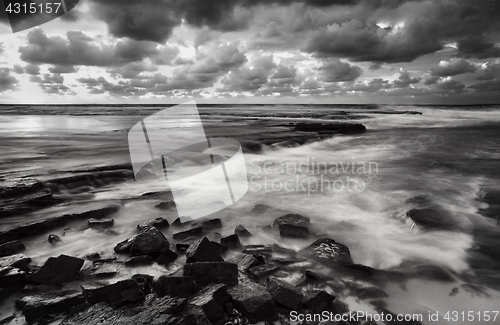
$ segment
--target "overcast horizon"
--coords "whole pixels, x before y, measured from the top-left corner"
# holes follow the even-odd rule
[[[500,103],[500,1],[444,0],[440,1],[398,0],[220,0],[208,2],[189,0],[134,1],[128,0],[81,0],[77,6],[66,15],[35,28],[13,34],[3,9],[0,15],[0,104],[118,104],[122,103],[153,104],[186,102],[194,98],[198,103],[347,104],[467,104]]]

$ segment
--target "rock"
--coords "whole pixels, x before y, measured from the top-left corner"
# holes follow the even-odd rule
[[[298,285],[303,282],[307,279],[305,275],[301,272],[300,271],[296,272],[285,272],[282,274],[278,274],[279,271],[272,276],[279,278],[279,280],[294,286]]]
[[[146,265],[150,265],[154,263],[154,261],[152,257],[148,255],[143,255],[139,256],[133,256],[126,260],[124,263],[126,266],[133,266]]]
[[[271,273],[275,271],[280,267],[274,264],[264,264],[262,265],[254,266],[248,269],[248,272],[255,277],[259,277],[270,274]]]
[[[11,255],[23,252],[25,248],[24,244],[21,241],[17,240],[13,240],[15,241],[8,242],[0,245],[0,257],[8,256]]]
[[[15,288],[21,288],[25,286],[26,282],[26,272],[23,271],[17,268],[7,266],[0,268],[0,288],[8,289]]]
[[[153,285],[154,277],[150,275],[144,274],[136,274],[132,276],[132,279],[136,281],[141,289],[144,293],[146,295],[147,295],[153,292]]]
[[[347,270],[348,274],[352,275],[363,276],[370,276],[376,271],[372,268],[364,265],[358,264],[345,264],[347,265],[343,265],[343,268]]]
[[[54,234],[50,234],[48,237],[48,242],[52,244],[55,244],[56,242],[60,242],[61,240],[59,236]]]
[[[163,201],[165,202],[161,202],[155,205],[155,208],[162,210],[166,210],[175,208],[176,206],[175,202],[173,201]]]
[[[430,208],[413,209],[407,212],[407,216],[416,224],[422,226],[427,229],[437,229],[452,230],[457,229],[457,222],[453,218],[451,214],[443,209],[435,207]]]
[[[188,237],[176,243],[176,249],[179,253],[183,253],[198,239],[197,237]]]
[[[271,207],[263,204],[257,204],[252,210],[253,214],[254,213],[262,214],[272,208]]]
[[[335,297],[322,290],[317,290],[307,297],[304,303],[304,307],[316,313],[320,313],[325,310],[327,310],[332,301],[335,300]]]
[[[28,194],[33,193],[43,188],[43,184],[38,180],[34,178],[20,178],[16,179],[7,180],[3,181],[0,190],[0,197],[5,198],[9,198],[16,197]]]
[[[303,300],[303,295],[301,291],[293,286],[289,284],[279,280],[271,276],[267,281],[267,288],[274,300],[277,304],[292,310],[297,309],[302,306]]]
[[[169,296],[176,297],[188,297],[195,293],[197,290],[196,286],[192,277],[187,276],[177,277],[173,277],[161,276],[153,282],[153,288],[156,293],[159,297]]]
[[[110,227],[114,225],[114,219],[110,218],[106,218],[100,219],[92,218],[88,220],[88,223],[89,227]]]
[[[80,270],[84,263],[83,259],[73,257],[65,255],[61,255],[56,258],[50,257],[39,270],[28,278],[28,281],[35,284],[41,284],[58,285],[67,282],[76,280]]]
[[[333,134],[331,133],[349,134],[362,133],[366,131],[366,127],[364,125],[355,123],[316,123],[298,123],[295,127],[295,131],[310,132],[317,132],[326,133]]]
[[[367,282],[354,280],[344,279],[342,281],[347,288],[351,291],[351,293],[361,299],[371,299],[388,297],[388,294],[378,287],[372,284]]]
[[[173,234],[173,238],[176,240],[181,240],[185,239],[189,237],[197,237],[202,235],[203,229],[202,227],[197,227],[191,229]]]
[[[299,254],[312,258],[326,265],[330,266],[334,266],[346,264],[353,264],[350,254],[349,249],[345,245],[338,243],[334,240],[330,238],[320,238],[314,242],[309,246],[300,251]]]
[[[28,323],[32,323],[40,320],[45,316],[52,314],[61,314],[68,313],[73,308],[77,306],[85,304],[85,296],[79,291],[68,290],[64,291],[32,295],[23,297],[16,301],[16,306],[22,310]]]
[[[196,307],[202,310],[205,315],[209,320],[212,324],[216,324],[224,318],[224,308],[226,304],[230,302],[231,298],[226,289],[225,285],[221,284],[212,284],[199,291],[196,295],[190,299],[189,305]]]
[[[205,236],[201,239],[196,241],[191,245],[189,247],[186,251],[187,263],[202,262],[224,262],[223,258],[222,258],[217,250],[209,240]]]
[[[183,275],[192,277],[198,285],[203,286],[213,283],[220,283],[230,287],[238,284],[238,268],[236,264],[223,262],[198,262],[194,263],[189,263],[185,265]]]
[[[288,214],[275,219],[274,225],[279,227],[280,235],[283,237],[295,237],[304,238],[309,235],[308,226],[310,222],[310,219],[297,214]]]
[[[235,234],[239,236],[240,237],[247,237],[251,236],[251,233],[242,225],[237,225],[235,229]]]
[[[143,300],[145,297],[144,293],[138,283],[132,279],[121,281],[114,284],[98,287],[84,287],[84,293],[88,301],[93,304],[101,302],[108,302],[112,307],[116,307]]]
[[[147,227],[149,228],[144,228],[142,232],[118,244],[117,245],[114,250],[118,253],[121,253],[129,251],[134,254],[139,255],[145,255],[158,256],[163,250],[168,249],[170,245],[168,241],[162,233],[155,227]]]
[[[229,260],[228,261],[229,263],[233,263],[238,265],[238,269],[242,271],[245,271],[250,268],[259,265],[265,264],[264,258],[263,257],[259,255],[254,255],[256,256],[240,253],[239,253],[235,255]]]
[[[166,219],[162,218],[155,218],[155,219],[147,221],[137,226],[138,231],[143,231],[147,228],[152,226],[158,228],[158,229],[163,228],[167,228],[169,227],[169,223]]]
[[[61,202],[62,200],[58,198],[53,197],[51,191],[47,189],[41,189],[40,191],[22,196],[4,199],[0,202],[0,215],[4,217],[7,216],[26,214],[30,212],[38,210],[41,208],[56,204]]]
[[[272,248],[267,246],[261,245],[246,245],[248,246],[244,246],[243,253],[247,254],[256,255],[254,254],[267,255],[271,255],[272,253]]]
[[[230,249],[237,249],[241,247],[241,244],[238,235],[234,234],[229,236],[221,238],[220,240],[222,245],[223,245],[229,248]]]
[[[225,253],[227,251],[228,247],[220,243],[212,241],[210,241],[211,244],[216,250],[218,252],[221,254]]]
[[[169,249],[167,249],[163,251],[162,252],[158,258],[157,262],[159,265],[163,265],[167,266],[173,262],[177,259],[179,255]]]
[[[97,260],[101,258],[101,255],[97,252],[92,252],[94,253],[89,253],[84,255],[84,257],[85,259],[93,261],[93,260]]]
[[[222,223],[221,219],[220,219],[216,218],[218,219],[213,219],[202,222],[202,224],[201,225],[204,230],[212,230],[220,228],[222,228]]]
[[[0,258],[0,268],[7,267],[13,267],[18,268],[22,270],[28,270],[28,264],[31,263],[31,258],[23,254],[16,254],[14,255],[6,256]]]
[[[110,277],[115,275],[118,273],[118,269],[115,265],[106,263],[101,263],[103,264],[99,264],[95,265],[93,269],[91,270],[90,275],[96,277]]]
[[[265,287],[259,284],[251,282],[239,285],[228,289],[228,292],[232,298],[237,310],[247,317],[250,322],[255,323],[263,321],[274,321],[278,319],[276,306],[272,297]]]

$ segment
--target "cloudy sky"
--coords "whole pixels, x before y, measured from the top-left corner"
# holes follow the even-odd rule
[[[80,0],[79,4],[66,15],[35,28],[13,33],[4,12],[0,16],[0,103],[149,103],[182,102],[194,98],[201,102],[232,103],[388,103],[453,104],[500,103],[500,1],[490,0],[232,0]]]

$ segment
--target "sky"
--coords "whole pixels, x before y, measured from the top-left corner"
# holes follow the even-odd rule
[[[35,104],[61,103],[76,104],[106,103],[179,103],[194,99],[199,103],[319,103],[345,104],[368,103],[393,104],[500,104],[500,1],[494,0],[230,0],[80,0],[76,7],[63,16],[36,27],[13,33],[6,12],[0,12],[0,104],[30,103]]]

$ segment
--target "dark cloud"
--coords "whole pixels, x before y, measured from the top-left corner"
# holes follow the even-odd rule
[[[458,55],[463,57],[470,58],[476,58],[481,59],[495,57],[500,57],[500,48],[498,47],[492,42],[486,40],[481,37],[474,37],[460,40],[457,45],[458,47]]]
[[[440,77],[436,76],[431,76],[433,77],[430,77],[426,79],[425,78],[424,84],[427,85],[431,85],[435,84],[439,81]]]
[[[15,90],[17,87],[18,81],[15,77],[10,74],[11,70],[7,68],[0,68],[0,92],[4,92],[10,90]]]
[[[462,58],[455,58],[457,59],[452,59],[448,61],[441,61],[437,67],[431,69],[431,75],[440,77],[453,76],[466,73],[471,73],[476,71],[476,66],[468,61]]]
[[[469,88],[473,89],[479,92],[483,92],[490,91],[499,92],[500,90],[500,79],[494,79],[496,80],[491,80],[484,82],[474,84],[468,87]]]
[[[412,84],[416,84],[416,83],[420,82],[421,78],[417,77],[411,77],[408,71],[402,71],[399,76],[398,79],[394,80],[393,85],[397,88],[403,88],[407,87]]]
[[[104,77],[101,76],[97,78],[80,78],[76,80],[87,86],[87,89],[89,89],[89,94],[102,94],[107,93],[113,97],[130,97],[143,96],[149,92],[145,89],[138,88],[131,86],[130,82],[119,82],[116,84],[111,83]]]
[[[273,55],[268,55],[256,58],[250,62],[250,65],[246,65],[237,70],[232,71],[222,78],[221,82],[225,87],[218,91],[230,92],[234,91],[239,92],[255,92],[268,83],[269,76],[276,65],[273,60]]]
[[[388,89],[392,88],[392,86],[388,80],[381,78],[373,78],[373,79],[367,82],[360,83],[356,83],[344,89],[344,90],[349,91],[370,92],[376,92],[383,89]]]
[[[476,79],[479,80],[485,80],[500,79],[500,63],[495,64],[487,63],[487,64],[477,71],[477,74]]]
[[[76,31],[68,32],[65,38],[57,36],[51,37],[46,36],[41,29],[33,29],[28,34],[28,44],[19,48],[20,56],[23,61],[35,64],[49,64],[65,66],[83,65],[90,66],[116,66],[135,61],[139,61],[148,56],[156,55],[157,51],[155,43],[128,39],[121,40],[113,45],[98,43],[82,32]]]
[[[446,78],[446,79],[441,81],[436,84],[436,89],[442,90],[446,92],[454,92],[459,93],[464,91],[465,87],[465,85],[461,82],[450,78]]]
[[[13,67],[12,71],[18,74],[23,74],[24,72],[24,68],[18,64],[15,64]]]
[[[272,94],[293,95],[297,94],[294,89],[294,86],[298,85],[300,82],[297,77],[297,69],[292,66],[285,66],[280,64],[277,68],[275,74],[271,75],[268,82],[265,86],[265,88],[260,91],[261,94],[266,95]]]
[[[0,42],[0,54],[4,52],[5,51],[3,45],[4,44]]]
[[[30,81],[38,84],[39,86],[45,93],[61,95],[68,94],[74,95],[77,94],[64,84],[64,77],[60,74],[43,74],[43,78],[37,75],[31,76]]]
[[[37,65],[31,64],[27,64],[24,68],[24,72],[31,75],[39,75],[40,73],[40,67]]]
[[[54,65],[48,68],[49,72],[55,74],[59,74],[74,73],[78,72],[78,68],[77,68],[74,66],[66,66],[58,65]]]
[[[319,70],[323,80],[327,82],[340,82],[353,81],[363,74],[361,68],[357,66],[351,65],[347,62],[336,59],[325,61],[325,63],[317,70]]]

